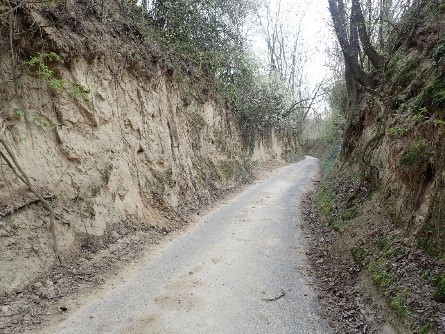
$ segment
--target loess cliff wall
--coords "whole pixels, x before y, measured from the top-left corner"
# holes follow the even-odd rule
[[[38,25],[47,26],[12,42],[13,48],[3,42],[0,51],[0,71],[2,75],[0,90],[0,116],[1,136],[7,143],[39,193],[50,202],[55,212],[55,227],[62,259],[68,262],[85,250],[95,251],[134,231],[155,229],[168,232],[184,224],[185,218],[226,190],[248,180],[255,161],[282,161],[282,156],[298,149],[297,140],[285,138],[273,132],[258,139],[253,152],[245,148],[238,119],[217,99],[189,82],[198,80],[191,75],[181,79],[159,52],[148,55],[131,44],[123,44],[122,30],[112,30],[93,16],[84,21],[56,27],[51,24],[57,12],[48,12],[31,5],[21,10],[13,29],[15,34]],[[2,160],[0,169],[0,292],[7,293],[19,289],[56,263],[50,231],[48,211]],[[38,67],[40,63],[53,71],[47,78]],[[24,62],[37,57],[43,55],[34,67]],[[2,42],[9,38],[8,29],[2,31]],[[62,59],[50,59],[49,52],[57,53]],[[128,60],[138,55],[138,60]]]

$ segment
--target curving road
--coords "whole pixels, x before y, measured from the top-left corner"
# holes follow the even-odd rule
[[[305,243],[300,226],[301,222],[299,207],[300,197],[309,185],[310,178],[318,171],[318,160],[308,157],[303,161],[276,170],[266,179],[251,186],[245,191],[217,209],[211,212],[192,228],[154,252],[120,284],[91,298],[66,321],[46,330],[46,333],[77,334],[102,334],[120,333],[139,334],[160,333],[181,334],[192,333],[220,334],[254,333],[332,333],[317,313],[317,297],[311,285],[305,253]]]

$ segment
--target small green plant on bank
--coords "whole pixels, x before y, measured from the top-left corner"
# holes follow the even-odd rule
[[[381,251],[383,251],[387,249],[389,244],[389,240],[387,236],[385,235],[384,235],[380,237],[379,238],[377,242],[378,249]]]
[[[445,126],[445,120],[439,119],[435,119],[434,121],[435,125],[441,125]]]
[[[60,62],[61,60],[60,56],[56,53],[54,52],[44,53],[38,52],[36,55],[31,57],[31,59],[25,62],[28,65],[34,68],[37,68],[38,72],[45,80],[49,80],[53,77],[54,73],[45,63],[46,61],[53,62]]]
[[[69,95],[78,99],[82,99],[86,102],[90,102],[91,100],[90,96],[91,92],[91,90],[87,88],[78,82],[77,81],[73,81],[72,84],[72,89]]]
[[[322,156],[320,165],[322,172],[324,175],[318,187],[314,197],[316,209],[320,213],[322,217],[328,220],[331,219],[331,215],[334,207],[338,200],[338,198],[334,184],[333,178],[331,174],[340,151],[340,145],[334,145],[331,149],[326,151]]]
[[[355,263],[361,266],[362,265],[364,264],[365,260],[365,251],[362,247],[358,246],[352,246],[350,250]]]
[[[25,113],[23,109],[19,108],[15,108],[14,111],[15,117],[18,119],[22,119],[25,115]]]
[[[435,291],[433,295],[433,299],[437,302],[441,303],[445,303],[445,273],[441,274],[436,280],[435,285]]]
[[[390,287],[393,283],[393,280],[390,274],[385,270],[380,270],[376,272],[375,272],[372,277],[377,286],[382,289],[386,289]]]
[[[40,52],[33,56],[27,61],[24,63],[32,68],[36,69],[43,82],[44,80],[49,87],[57,91],[66,91],[68,95],[78,99],[81,99],[86,102],[90,102],[91,100],[90,96],[91,92],[90,90],[78,82],[76,81],[72,81],[59,78],[56,77],[53,70],[46,64],[49,62],[54,62],[55,63],[62,62],[62,60],[58,54],[54,52]]]
[[[409,130],[403,127],[392,127],[388,129],[388,132],[391,137],[398,138],[404,136],[408,131]]]
[[[405,304],[404,298],[400,295],[399,294],[397,295],[391,299],[390,303],[390,307],[401,317],[407,317],[408,315],[409,314]]]
[[[368,270],[371,274],[374,282],[377,286],[379,288],[383,290],[385,290],[389,288],[393,283],[393,279],[391,276],[384,267],[385,263],[385,259],[383,258],[378,258],[378,259],[371,261],[368,266]]]
[[[415,77],[417,72],[416,70],[419,66],[420,62],[420,58],[416,55],[417,56],[414,56],[405,63],[403,67],[399,72],[395,80],[398,85],[403,86],[407,86],[409,82],[411,82]]]
[[[45,119],[45,118],[38,114],[34,114],[33,119],[33,123],[37,126],[43,129],[46,129],[54,127],[54,124],[53,124]]]
[[[352,220],[357,217],[357,212],[354,210],[349,210],[342,214],[342,215],[340,219],[337,219],[333,221],[330,225],[334,230],[339,232],[345,228],[348,224],[349,221]]]
[[[388,64],[386,73],[387,77],[392,77],[396,72],[398,65],[401,61],[402,59],[405,55],[400,47],[391,57]]]
[[[436,260],[440,261],[444,259],[444,254],[440,248],[437,245],[426,238],[419,238],[418,240],[418,244],[425,252]]]
[[[431,332],[431,324],[427,322],[425,323],[421,326],[419,330],[419,334],[430,334]]]
[[[411,143],[407,148],[403,154],[400,159],[400,164],[407,166],[413,166],[418,164],[421,162],[425,161],[429,158],[430,154],[430,148],[427,141],[423,139],[417,140]]]
[[[430,118],[430,114],[427,107],[420,107],[412,116],[412,120],[415,122],[420,122],[426,120]]]
[[[227,180],[233,177],[235,170],[235,161],[231,161],[230,160],[226,161],[223,161],[218,167],[223,179],[226,180]]]
[[[439,75],[436,79],[426,86],[419,99],[419,107],[424,107],[445,108],[445,81],[443,77]]]
[[[331,216],[336,199],[334,195],[332,181],[326,178],[320,184],[315,195],[315,202],[317,210],[326,219],[330,218]]]
[[[347,223],[347,222],[341,219],[336,219],[338,220],[334,220],[330,225],[332,229],[338,232],[339,232],[346,227]]]

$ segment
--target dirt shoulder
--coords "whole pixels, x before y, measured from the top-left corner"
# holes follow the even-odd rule
[[[320,179],[315,180],[313,190],[307,194],[302,203],[303,219],[307,222],[302,226],[307,236],[309,248],[308,255],[319,294],[324,315],[337,333],[443,333],[445,329],[444,304],[434,300],[437,279],[444,271],[443,261],[435,260],[410,242],[401,229],[396,226],[374,198],[370,197],[366,188],[362,194],[357,194],[354,204],[348,202],[355,186],[350,178],[339,177],[336,181],[335,191],[330,195],[337,198],[329,222],[319,216],[315,207],[316,198],[315,189],[320,183]],[[346,214],[355,211],[354,215]]]
[[[284,164],[278,163],[270,163],[257,167],[249,183],[226,189],[219,192],[214,196],[214,200],[199,207],[182,214],[175,212],[165,212],[165,219],[170,219],[169,229],[162,229],[151,227],[129,231],[125,235],[121,234],[115,240],[98,248],[96,244],[92,247],[83,247],[82,252],[78,257],[70,259],[61,266],[56,266],[41,275],[29,286],[12,294],[0,296],[0,331],[5,334],[34,333],[49,324],[63,320],[87,297],[101,289],[105,282],[120,277],[133,268],[139,260],[146,256],[156,248],[168,242],[181,233],[193,226],[197,218],[239,193],[249,185],[263,178],[274,169]],[[86,239],[85,245],[89,245]]]

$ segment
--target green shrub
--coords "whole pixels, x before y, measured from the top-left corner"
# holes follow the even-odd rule
[[[445,79],[443,76],[439,76],[432,82],[426,86],[421,95],[419,99],[418,103],[420,107],[428,107],[445,108]]]
[[[421,326],[419,330],[419,334],[427,334],[431,333],[431,324],[427,322],[425,323]]]
[[[408,315],[408,311],[405,305],[404,299],[400,295],[396,295],[396,296],[392,298],[390,302],[390,306],[398,315],[402,317],[406,317]]]
[[[422,140],[417,140],[413,142],[407,147],[405,151],[402,155],[400,159],[400,164],[407,166],[413,166],[418,164],[424,161],[428,160],[431,153],[429,144],[426,140],[420,139]]]
[[[398,138],[403,136],[407,133],[408,129],[403,127],[392,127],[388,129],[388,132],[391,137]]]
[[[444,272],[436,281],[436,287],[435,291],[433,295],[433,299],[437,302],[441,303],[445,303],[445,274]]]
[[[355,263],[361,265],[362,265],[365,259],[365,251],[362,247],[358,246],[352,246],[350,250]]]
[[[389,273],[385,270],[379,270],[372,275],[372,277],[377,286],[382,289],[386,289],[390,287],[393,283],[393,279]]]

